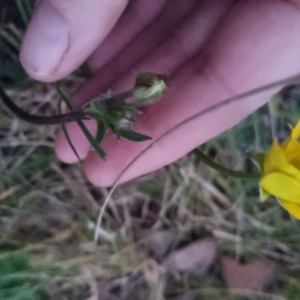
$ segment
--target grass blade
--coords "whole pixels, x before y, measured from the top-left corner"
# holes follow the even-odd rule
[[[71,140],[66,128],[65,124],[60,124],[62,125],[62,129],[65,136],[69,145],[76,156],[79,162],[82,162],[81,158],[79,157],[78,153]],[[59,114],[61,114],[61,98],[58,104],[58,108]]]
[[[25,25],[26,27],[29,21],[29,16],[27,15],[25,7],[23,5],[23,1],[21,0],[15,0],[15,2],[18,8],[21,18],[22,18]]]

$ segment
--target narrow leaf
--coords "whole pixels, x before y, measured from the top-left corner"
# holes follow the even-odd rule
[[[99,145],[102,141],[104,137],[105,133],[106,127],[103,121],[104,120],[98,119],[97,122],[97,131],[96,140]]]
[[[148,140],[151,140],[152,138],[148,136],[141,134],[129,129],[119,129],[119,133],[120,137],[122,137],[128,140],[136,142],[140,142]]]
[[[105,152],[100,146],[94,138],[90,133],[82,121],[77,121],[78,126],[79,126],[90,143],[93,148],[102,159],[105,160],[106,156],[106,154]],[[66,103],[66,104],[70,110],[70,111],[74,111],[68,99],[60,87],[57,87],[57,90],[60,95],[62,98]]]
[[[26,27],[28,25],[29,17],[27,14],[25,7],[23,5],[23,1],[21,0],[15,0],[15,2],[17,6],[22,19],[23,19],[23,21]]]

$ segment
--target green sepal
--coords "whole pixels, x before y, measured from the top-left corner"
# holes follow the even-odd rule
[[[265,153],[251,151],[246,153],[246,155],[252,160],[255,165],[259,170],[261,174],[263,174],[263,170]],[[262,202],[269,198],[270,198],[271,194],[270,194],[260,186],[259,187],[259,196],[260,202]]]
[[[101,116],[102,117],[105,113],[105,108],[101,102],[92,102],[86,107],[84,109],[85,112],[94,114],[96,118]]]
[[[259,196],[260,202],[263,202],[269,198],[270,198],[271,194],[270,194],[261,187],[259,187]]]
[[[153,139],[152,138],[146,135],[141,134],[134,131],[130,129],[120,129],[118,130],[119,136],[131,141],[136,142],[141,142],[149,140]]]
[[[263,169],[265,153],[250,151],[246,153],[246,154],[252,161],[261,173],[263,173]]]
[[[111,130],[117,137],[119,140],[120,136],[119,129],[115,121],[111,119],[107,124],[108,126]]]

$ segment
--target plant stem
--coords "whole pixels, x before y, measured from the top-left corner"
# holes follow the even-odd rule
[[[4,89],[0,86],[0,97],[6,106],[19,118],[27,122],[38,125],[50,125],[63,124],[69,122],[87,119],[93,119],[93,114],[89,112],[85,112],[84,110],[80,110],[64,114],[57,115],[53,116],[38,116],[30,114],[24,111],[15,104],[9,96],[5,93]],[[118,108],[124,101],[132,95],[132,91],[130,90],[117,95],[111,97],[102,101],[103,105],[108,109]]]
[[[232,170],[222,166],[213,161],[213,160],[206,155],[198,148],[194,150],[194,151],[197,157],[209,166],[214,169],[226,175],[238,178],[259,179],[261,175],[258,173],[249,173],[237,171]]]

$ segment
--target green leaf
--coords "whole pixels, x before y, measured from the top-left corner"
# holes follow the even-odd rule
[[[85,108],[84,109],[85,112],[89,112],[94,114],[95,116],[99,117],[104,115],[105,113],[105,108],[101,102],[93,102],[91,103]]]
[[[138,133],[130,129],[118,129],[120,137],[122,137],[128,140],[136,142],[143,142],[141,141],[151,140],[152,138],[148,136]]]
[[[99,144],[101,143],[103,139],[105,134],[106,128],[105,124],[102,119],[98,119],[97,122],[97,131],[96,140]]]

